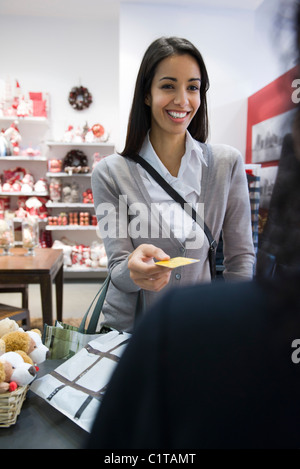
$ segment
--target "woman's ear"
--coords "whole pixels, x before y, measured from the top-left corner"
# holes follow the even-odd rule
[[[148,96],[147,94],[144,101],[146,105],[151,106],[151,97],[148,93]]]

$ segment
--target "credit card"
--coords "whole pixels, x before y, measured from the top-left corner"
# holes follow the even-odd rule
[[[191,264],[197,262],[199,262],[199,259],[188,258],[182,257],[176,257],[171,259],[163,261],[159,261],[155,262],[155,264],[167,267],[172,269],[177,267]]]

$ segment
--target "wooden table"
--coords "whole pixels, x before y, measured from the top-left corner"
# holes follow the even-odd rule
[[[35,256],[25,256],[27,249],[21,248],[12,248],[10,251],[13,255],[5,256],[0,256],[0,285],[19,284],[40,284],[43,323],[53,325],[52,296],[52,283],[55,282],[56,288],[56,301],[57,319],[62,322],[63,288],[63,250],[47,248],[35,248]]]

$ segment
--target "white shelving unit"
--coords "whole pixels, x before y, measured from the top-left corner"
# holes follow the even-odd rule
[[[105,143],[100,142],[92,143],[77,143],[73,142],[69,143],[48,140],[46,143],[49,148],[48,156],[48,160],[53,159],[63,160],[66,155],[70,150],[77,149],[81,151],[87,156],[90,173],[47,172],[46,176],[50,183],[52,178],[60,179],[63,185],[75,180],[78,185],[80,194],[91,187],[91,173],[94,160],[93,157],[94,153],[99,153],[100,156],[104,157],[115,152],[115,145],[109,142]],[[72,243],[90,246],[94,240],[101,242],[100,234],[97,226],[89,225],[53,225],[47,224],[45,229],[51,231],[52,239],[61,239],[65,237]],[[46,205],[49,212],[49,216],[57,216],[62,212],[68,213],[73,212],[87,212],[91,215],[95,215],[93,203],[79,203],[54,202],[50,200]],[[95,277],[107,276],[107,269],[102,267],[96,268],[88,268],[84,266],[64,268],[66,278]]]

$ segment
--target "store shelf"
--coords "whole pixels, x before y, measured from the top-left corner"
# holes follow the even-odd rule
[[[94,278],[92,279],[99,278],[104,278],[106,277],[108,273],[108,269],[103,267],[104,268],[98,267],[100,268],[89,268],[85,266],[71,267],[65,267],[65,265],[63,269],[64,273],[64,279],[69,279],[76,278],[74,279],[83,278]]]
[[[67,172],[56,172],[58,173],[51,172],[47,172],[45,176],[49,178],[54,177],[60,178],[63,177],[89,177],[90,179],[91,175],[91,172],[87,173],[83,173]]]
[[[16,196],[33,197],[33,196],[40,197],[44,197],[49,195],[49,193],[47,192],[10,192],[6,192],[0,191],[0,196]]]
[[[13,220],[15,223],[23,223],[21,222],[25,219],[22,218],[14,217]],[[43,218],[39,218],[38,221],[40,223],[47,223],[48,221],[48,219],[47,218],[41,219]]]
[[[84,266],[72,267],[64,267],[64,272],[70,272],[68,273],[74,272],[72,273],[85,272],[89,272],[106,273],[107,275],[108,270],[107,268],[101,267],[97,268],[93,268],[87,267],[83,265]]]
[[[0,122],[2,121],[6,121],[13,122],[16,120],[21,123],[22,122],[38,124],[39,123],[48,123],[48,119],[45,117],[33,117],[35,116],[29,117],[9,116],[0,116]]]
[[[74,203],[56,202],[49,201],[46,203],[46,207],[49,208],[94,208],[94,204],[90,203]]]
[[[43,156],[33,157],[35,156],[4,156],[6,157],[1,156],[0,159],[0,161],[22,161],[26,162],[30,161],[39,162],[39,161],[43,162],[47,161],[47,157]]]
[[[75,231],[96,230],[97,228],[97,226],[91,225],[47,225],[45,229],[48,231],[60,231],[58,230],[65,231]]]
[[[46,144],[50,147],[55,146],[78,147],[76,146],[85,147],[114,147],[114,144],[110,142],[94,142],[90,143],[86,142],[65,142],[51,141],[47,141]]]

